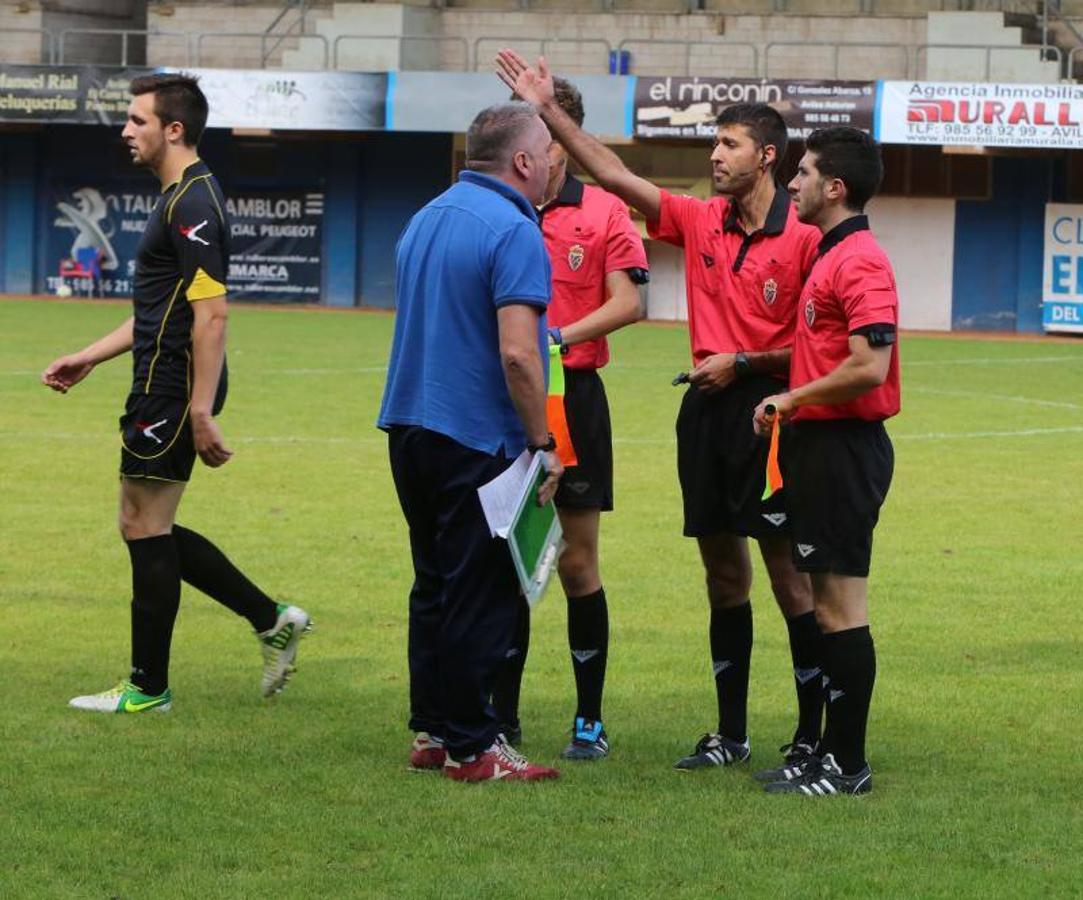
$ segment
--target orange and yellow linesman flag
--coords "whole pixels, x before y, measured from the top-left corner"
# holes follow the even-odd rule
[[[565,383],[559,345],[549,344],[549,382],[546,408],[548,429],[554,436],[556,443],[556,452],[562,464],[566,467],[577,465],[577,459],[571,439],[566,416],[564,403]]]
[[[784,486],[778,459],[780,427],[780,417],[774,413],[772,420],[769,449],[766,468],[766,484],[761,500],[765,501]]]

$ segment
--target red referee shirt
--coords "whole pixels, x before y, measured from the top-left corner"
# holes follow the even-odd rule
[[[540,211],[541,226],[552,269],[552,297],[547,314],[549,324],[558,327],[570,325],[602,306],[608,298],[605,281],[606,275],[617,270],[639,270],[632,280],[645,281],[648,264],[642,241],[630,217],[627,206],[617,197],[595,186],[585,185],[569,174],[556,198]],[[563,359],[564,367],[579,369],[599,369],[609,361],[608,342],[604,337],[573,345]]]
[[[890,262],[872,234],[866,216],[855,216],[841,223],[822,237],[818,258],[802,293],[796,336],[791,363],[791,387],[798,387],[830,373],[849,357],[849,336],[867,326],[880,324],[898,327],[898,300],[895,280]],[[793,420],[855,418],[870,420],[883,420],[896,414],[900,408],[899,352],[897,341],[892,347],[888,374],[884,383],[846,404],[799,406]]]
[[[820,234],[817,228],[801,224],[787,192],[778,187],[763,228],[747,235],[739,224],[736,203],[718,196],[707,201],[662,191],[660,219],[648,223],[649,236],[684,248],[688,318],[693,361],[697,365],[710,355],[725,352],[776,350],[792,346],[799,293],[816,257]]]

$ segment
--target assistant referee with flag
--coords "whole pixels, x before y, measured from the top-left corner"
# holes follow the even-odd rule
[[[863,209],[881,185],[882,167],[878,146],[866,133],[843,126],[815,131],[806,140],[806,152],[789,187],[801,221],[816,225],[822,233],[818,257],[801,293],[788,392],[764,398],[754,413],[754,426],[762,433],[773,426],[773,416],[792,423],[785,483],[792,528],[795,566],[811,575],[816,616],[822,630],[826,721],[820,756],[777,771],[766,791],[818,796],[867,793],[872,787],[871,770],[865,757],[865,735],[876,670],[876,657],[868,619],[867,588],[873,531],[892,479],[894,456],[883,422],[901,409],[897,336],[898,298],[891,264],[873,236]]]

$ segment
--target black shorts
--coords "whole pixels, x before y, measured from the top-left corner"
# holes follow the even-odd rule
[[[122,444],[120,471],[121,476],[173,482],[188,482],[193,468],[196,453],[188,415],[189,401],[182,398],[147,395],[141,392],[134,392],[127,398],[125,414],[119,419]]]
[[[736,381],[721,392],[709,394],[693,386],[686,390],[676,424],[678,467],[684,506],[684,534],[692,538],[724,533],[761,538],[788,533],[788,520],[783,489],[763,502],[769,440],[754,433],[752,413],[763,398],[784,390],[783,382],[770,377],[751,376]],[[784,441],[780,449],[780,465],[786,448]]]
[[[571,439],[577,458],[578,464],[565,470],[555,497],[556,507],[574,509],[597,509],[608,511],[613,510],[613,460],[611,426],[607,398],[602,381],[597,371],[592,369],[580,370],[566,368],[564,372],[565,382],[565,410]]]
[[[853,419],[797,422],[790,429],[789,455],[784,475],[792,528],[794,562],[799,571],[867,577],[871,560],[872,534],[891,483],[894,463],[893,447],[882,422]]]

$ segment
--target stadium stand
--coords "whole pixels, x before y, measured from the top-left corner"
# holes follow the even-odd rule
[[[594,0],[588,5],[570,0],[414,0],[404,3],[174,0],[170,2],[100,4],[86,0],[63,4],[64,12],[54,12],[51,4],[23,3],[0,6],[0,49],[6,61],[168,65],[309,70],[329,68],[369,71],[426,70],[469,71],[487,68],[496,48],[510,43],[527,53],[545,53],[556,68],[569,74],[702,74],[781,78],[911,78],[1049,83],[1077,76],[1083,66],[1083,0],[1029,4],[1020,0]]]

